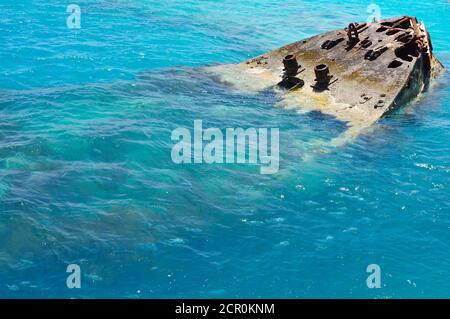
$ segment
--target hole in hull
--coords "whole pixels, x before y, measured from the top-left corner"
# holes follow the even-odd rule
[[[395,53],[396,57],[401,59],[402,60],[410,62],[413,60],[413,57],[418,57],[419,55],[418,48],[416,43],[410,43],[412,44],[407,44],[395,49]]]
[[[400,67],[403,63],[397,60],[393,60],[388,66],[388,68],[396,68]]]
[[[382,22],[381,25],[390,27],[394,25],[394,22]]]
[[[397,34],[397,33],[401,31],[399,30],[391,30],[387,32],[386,31],[386,35],[390,36],[391,35]]]
[[[409,42],[413,39],[413,35],[409,34],[405,33],[407,34],[402,34],[398,36],[395,40],[395,41],[403,43],[405,43],[405,44]]]
[[[372,44],[372,42],[370,40],[366,39],[367,40],[363,40],[360,45],[362,46],[360,47],[366,48],[370,47]]]
[[[344,41],[344,38],[339,38],[335,40],[328,40],[323,43],[321,47],[322,47],[322,49],[330,50],[331,49],[337,45],[341,42]]]

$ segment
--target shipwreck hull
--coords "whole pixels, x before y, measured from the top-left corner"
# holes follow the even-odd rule
[[[307,110],[317,110],[334,116],[338,119],[346,122],[357,131],[374,123],[380,118],[412,100],[429,87],[430,81],[442,72],[443,66],[434,56],[430,36],[424,24],[418,22],[416,18],[406,16],[371,23],[351,24],[345,29],[328,32],[280,48],[236,65],[213,67],[212,71],[219,75],[222,81],[232,85],[237,89],[256,93],[271,88],[281,95],[281,105],[291,106],[296,105]]]

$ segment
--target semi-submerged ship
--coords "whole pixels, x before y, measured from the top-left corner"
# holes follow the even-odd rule
[[[317,111],[331,115],[348,124],[349,128],[343,135],[333,141],[336,145],[357,135],[365,128],[370,126],[384,116],[413,100],[429,88],[431,81],[444,71],[444,67],[433,54],[433,48],[430,36],[424,24],[413,17],[405,16],[367,23],[351,23],[346,28],[329,32],[296,42],[238,64],[211,67],[210,71],[218,74],[221,80],[239,90],[256,93],[266,90],[273,90],[280,95],[280,104],[300,108],[307,111]]]

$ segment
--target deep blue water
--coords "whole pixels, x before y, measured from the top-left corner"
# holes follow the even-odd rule
[[[450,297],[450,132],[449,73],[445,74],[422,99],[374,125],[373,130],[341,148],[306,162],[301,159],[314,150],[313,141],[334,138],[346,128],[344,124],[314,113],[303,114],[275,107],[276,97],[269,94],[249,95],[233,91],[202,71],[201,66],[238,62],[300,39],[367,19],[369,1],[243,0],[176,1],[132,0],[76,0],[81,9],[81,30],[66,28],[66,6],[72,2],[55,1],[0,1],[0,269],[0,297],[352,297]],[[258,165],[175,165],[171,159],[171,131],[178,127],[192,128],[194,119],[202,119],[205,127],[280,127],[280,172],[273,175],[260,175]],[[449,1],[376,1],[383,17],[411,14],[425,21],[434,41],[435,53],[445,66],[450,65]],[[82,289],[71,290],[66,287],[66,265],[74,263],[82,266]],[[382,289],[366,288],[366,266],[379,263],[382,270]]]

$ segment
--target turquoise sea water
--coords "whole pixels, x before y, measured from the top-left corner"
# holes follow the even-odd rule
[[[232,90],[201,71],[201,66],[238,62],[300,39],[367,19],[367,6],[373,2],[380,6],[382,16],[413,15],[425,21],[434,41],[435,53],[445,66],[450,65],[449,1],[358,1],[254,0],[164,1],[142,0],[0,1],[0,257],[0,297],[295,297],[356,298],[450,297],[450,132],[449,73],[445,74],[422,99],[374,125],[373,130],[341,148],[307,162],[300,160],[313,149],[313,140],[334,138],[346,128],[344,124],[316,113],[303,114],[275,107],[277,97],[270,94],[246,95]],[[280,127],[280,172],[273,175],[261,175],[256,165],[175,165],[171,159],[171,131],[178,127],[192,128],[194,119],[202,119],[205,127]],[[74,263],[82,266],[82,289],[69,290],[66,286],[66,265]],[[81,30],[66,28],[66,6],[74,2],[81,7]],[[380,264],[382,288],[370,290],[366,285],[368,264]]]

